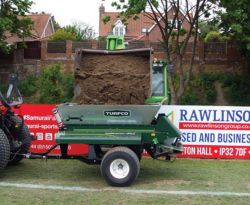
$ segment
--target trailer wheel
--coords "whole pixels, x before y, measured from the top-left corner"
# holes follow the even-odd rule
[[[10,147],[8,139],[4,132],[0,129],[0,170],[5,168],[8,163],[10,155]]]
[[[19,141],[22,143],[20,147],[16,149],[12,150],[12,151],[9,162],[10,165],[15,165],[23,159],[23,156],[19,155],[28,153],[31,143],[31,136],[28,128],[26,124],[24,123],[21,129],[19,130],[15,128],[12,129],[12,134],[17,137],[18,141]],[[19,127],[22,123],[22,120],[15,116],[11,116],[11,121]]]
[[[140,168],[139,160],[136,154],[130,149],[126,147],[115,147],[106,153],[102,160],[101,165],[101,172],[107,183],[113,186],[121,187],[128,186],[135,181],[135,180],[138,176]]]

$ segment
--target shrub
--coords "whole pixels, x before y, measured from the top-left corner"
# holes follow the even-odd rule
[[[195,75],[186,89],[185,93],[181,99],[181,104],[188,105],[211,105],[215,103],[217,95],[214,84],[217,79],[218,78],[214,75],[210,74],[203,74],[199,75]]]
[[[221,37],[219,33],[215,31],[210,31],[206,36],[204,40],[206,42],[216,41],[220,41],[221,39]]]
[[[202,74],[201,76],[202,84],[202,88],[203,88],[206,99],[206,104],[213,104],[216,102],[217,92],[216,94],[215,84],[214,84],[215,82],[218,78],[218,76],[211,74]]]
[[[76,34],[66,31],[62,29],[58,29],[49,39],[51,41],[62,41],[69,40],[76,41],[77,37],[76,38]]]
[[[73,76],[71,75],[63,74],[62,72],[59,64],[53,64],[44,68],[41,74],[39,82],[40,94],[40,102],[43,103],[61,103],[65,102],[70,101],[73,96]]]
[[[19,89],[21,93],[24,97],[29,97],[33,95],[37,92],[38,88],[38,77],[34,76],[30,76],[25,80],[23,80],[19,82]]]
[[[197,94],[196,94],[192,88],[188,88],[190,89],[187,89],[185,93],[181,99],[181,104],[184,105],[197,105],[201,104]]]
[[[227,74],[229,75],[225,75],[221,80],[224,90],[226,99],[231,103],[229,104],[240,106],[249,106],[250,104],[250,93],[249,91],[250,87],[249,74],[245,74],[243,75],[241,74],[231,75]]]

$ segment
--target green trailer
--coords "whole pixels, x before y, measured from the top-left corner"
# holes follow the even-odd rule
[[[145,48],[141,49],[108,50],[78,49],[75,56],[75,101],[79,103],[69,103],[57,105],[53,112],[59,125],[59,131],[56,137],[56,144],[45,153],[17,153],[18,156],[34,159],[38,158],[57,159],[78,159],[89,164],[100,164],[101,172],[107,183],[113,186],[128,186],[135,181],[139,174],[141,158],[145,152],[154,159],[162,158],[168,160],[182,152],[181,135],[180,131],[171,123],[165,113],[160,112],[161,104],[168,102],[167,75],[167,64],[163,62],[152,59],[152,49]],[[85,144],[89,145],[87,154],[73,156],[68,154],[68,150],[69,144]],[[50,152],[58,146],[60,149],[61,155],[50,155]],[[108,39],[108,43],[114,43],[114,35]],[[108,48],[116,49],[117,45],[112,44]]]
[[[129,49],[117,50],[116,45],[110,44],[122,39],[114,39],[113,35],[108,40],[108,49],[116,49],[114,50],[77,49],[75,57],[75,99],[77,103],[60,104],[53,111],[60,127],[59,132],[56,137],[56,142],[61,150],[61,158],[72,158],[72,156],[68,156],[68,144],[88,144],[89,148],[86,156],[73,156],[73,158],[78,158],[84,162],[91,164],[100,164],[101,172],[107,183],[113,186],[128,186],[135,181],[139,173],[140,167],[140,159],[145,152],[154,159],[161,157],[169,160],[177,154],[182,152],[181,137],[180,131],[172,124],[164,113],[160,113],[161,104],[168,101],[167,76],[167,65],[164,61],[153,60],[152,55],[153,50],[149,48],[137,49]]]
[[[107,183],[113,186],[128,186],[135,181],[139,174],[141,157],[145,152],[154,159],[162,157],[168,160],[182,152],[181,133],[169,120],[165,114],[160,112],[161,104],[168,101],[167,82],[167,64],[161,61],[152,60],[152,48],[117,50],[125,47],[121,45],[124,39],[109,36],[107,49],[115,49],[111,51],[109,50],[77,49],[75,57],[75,101],[78,97],[83,104],[69,103],[57,105],[53,112],[59,125],[59,131],[55,139],[56,144],[44,153],[27,153],[29,148],[32,137],[23,121],[22,116],[15,116],[10,107],[17,106],[23,102],[16,83],[16,77],[11,78],[11,82],[5,99],[0,91],[0,117],[0,169],[5,167],[9,161],[18,162],[24,157],[32,159],[42,158],[53,159],[78,159],[89,164],[100,164],[101,172]],[[68,144],[88,144],[88,154],[72,156],[68,154]],[[60,147],[61,155],[50,155],[51,150]],[[13,102],[13,89],[18,100]]]
[[[92,164],[100,164],[101,168],[101,173],[108,183],[113,186],[128,186],[137,178],[140,168],[139,162],[145,150],[154,159],[161,157],[169,159],[182,151],[182,146],[180,140],[181,134],[177,128],[171,123],[166,115],[158,112],[161,106],[159,105],[89,105],[67,104],[61,104],[53,111],[60,126],[60,130],[56,138],[56,142],[60,145],[63,157],[67,157],[68,144],[88,144],[89,148],[88,155],[80,159],[83,161]]]

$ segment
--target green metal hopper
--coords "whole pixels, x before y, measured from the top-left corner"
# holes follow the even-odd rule
[[[74,143],[83,144],[110,145],[139,145],[143,146],[157,144],[173,149],[177,149],[175,145],[173,145],[180,137],[180,133],[163,113],[156,116],[161,106],[159,105],[96,105],[61,104],[57,106],[57,117],[61,123],[62,127],[56,138],[56,142],[66,144]]]

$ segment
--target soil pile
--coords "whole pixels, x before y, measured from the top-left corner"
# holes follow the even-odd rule
[[[149,97],[150,91],[150,60],[148,56],[128,54],[111,55],[99,54],[85,54],[81,59],[78,67],[75,71],[75,101],[81,104],[114,104],[112,105],[121,104],[144,104],[145,99]]]

